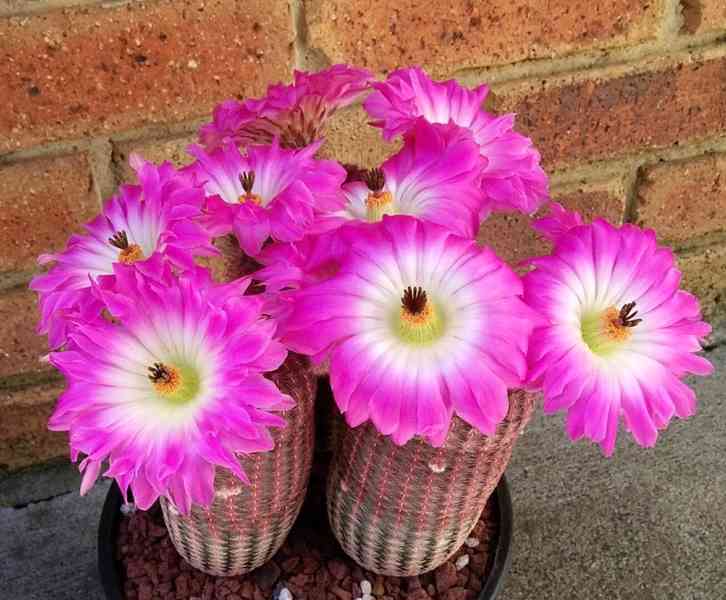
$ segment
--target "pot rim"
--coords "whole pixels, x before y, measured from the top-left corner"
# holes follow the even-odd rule
[[[107,600],[124,600],[122,593],[123,587],[119,565],[115,557],[115,551],[121,517],[122,496],[115,480],[110,487],[103,506],[98,531],[98,567],[102,586]],[[490,558],[490,570],[477,600],[494,600],[501,590],[512,562],[511,548],[513,525],[513,512],[510,492],[506,478],[503,474],[494,492],[499,522],[498,533],[496,538],[494,555]],[[305,518],[303,513],[297,518]]]

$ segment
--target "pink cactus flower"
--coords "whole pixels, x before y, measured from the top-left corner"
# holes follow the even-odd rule
[[[213,255],[215,251],[208,233],[192,220],[200,215],[204,199],[203,189],[193,186],[168,163],[157,167],[134,156],[131,161],[137,173],[140,185],[123,185],[117,195],[108,200],[101,215],[85,225],[86,235],[72,235],[65,250],[59,253],[40,255],[39,264],[55,263],[49,272],[35,277],[29,287],[38,293],[41,313],[38,332],[48,335],[50,348],[58,348],[65,342],[67,325],[64,315],[79,313],[88,317],[98,314],[101,307],[91,293],[91,281],[103,275],[112,275],[115,264],[135,264],[143,268],[143,263],[155,253],[161,253],[179,268],[194,267],[194,255]]]
[[[250,256],[256,256],[268,238],[279,241],[290,242],[300,240],[311,227],[317,214],[340,205],[343,197],[341,187],[345,177],[345,170],[334,161],[317,160],[312,157],[320,146],[319,142],[302,149],[283,149],[275,139],[270,146],[250,146],[244,154],[232,143],[208,153],[199,146],[190,146],[189,151],[197,160],[184,171],[202,186],[207,194],[206,216],[202,223],[216,236],[234,231],[243,250]]]
[[[585,437],[599,444],[606,455],[613,454],[619,423],[622,418],[638,444],[649,447],[656,443],[658,431],[665,428],[674,415],[684,419],[696,411],[695,393],[681,380],[688,373],[706,375],[712,372],[711,363],[696,354],[701,349],[700,340],[710,332],[710,326],[702,321],[697,298],[679,288],[681,276],[671,251],[656,244],[655,232],[627,224],[617,228],[599,218],[590,225],[578,225],[557,236],[553,253],[530,261],[536,268],[525,276],[525,300],[546,318],[547,323],[534,329],[528,355],[530,384],[543,388],[547,414],[562,410],[567,412],[567,433],[574,440]]]
[[[548,178],[540,166],[540,156],[530,139],[514,131],[514,114],[495,116],[484,110],[482,106],[489,89],[484,85],[470,90],[451,80],[444,82],[432,81],[421,68],[408,68],[393,72],[385,82],[371,84],[376,90],[367,97],[364,106],[373,120],[372,124],[382,128],[384,137],[390,139],[409,130],[419,117],[433,123],[453,123],[470,131],[479,146],[481,154],[485,159],[480,175],[480,183],[482,192],[481,211],[484,218],[491,210],[516,211],[532,214],[548,197]]]
[[[318,225],[324,229],[350,221],[377,222],[385,215],[403,214],[439,224],[464,237],[475,237],[479,222],[480,191],[477,183],[482,162],[476,143],[468,132],[459,127],[451,125],[433,125],[420,118],[406,133],[403,149],[383,163],[380,169],[374,169],[366,173],[363,181],[356,181],[343,185],[347,201],[339,209],[320,218]]]
[[[215,287],[206,272],[198,268],[175,277],[157,255],[151,260],[154,277],[145,277],[131,267],[116,264],[114,286],[94,285],[94,291],[114,320],[74,321],[66,351],[50,353],[50,362],[64,374],[69,385],[60,398],[49,424],[50,429],[69,432],[72,460],[85,455],[79,467],[83,473],[81,494],[89,490],[107,461],[105,476],[115,478],[125,496],[129,487],[140,509],[148,509],[159,496],[165,496],[186,514],[193,503],[208,507],[213,498],[215,466],[226,468],[243,481],[248,482],[236,455],[270,450],[274,444],[267,427],[284,427],[285,420],[275,412],[290,408],[295,403],[262,374],[281,366],[287,351],[275,338],[275,322],[261,316],[262,299],[244,295],[248,280],[241,280]]]
[[[340,64],[315,73],[295,71],[293,85],[278,84],[269,87],[266,96],[241,102],[230,100],[223,102],[214,110],[212,122],[203,126],[200,131],[200,141],[209,151],[230,143],[245,146],[249,144],[269,144],[277,137],[284,148],[302,148],[320,139],[327,121],[337,110],[350,104],[359,98],[367,89],[372,76],[368,71]]]
[[[454,413],[489,436],[508,412],[508,389],[521,385],[526,375],[527,345],[535,314],[523,303],[521,279],[491,252],[436,225],[405,216],[385,216],[380,223],[350,230],[351,247],[334,276],[297,291],[284,340],[298,352],[330,358],[331,383],[338,406],[352,428],[370,419],[379,431],[401,445],[417,435],[425,436],[433,445],[443,445]]]

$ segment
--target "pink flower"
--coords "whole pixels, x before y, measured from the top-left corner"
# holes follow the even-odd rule
[[[379,221],[385,215],[405,214],[439,224],[464,237],[474,237],[478,228],[480,197],[477,181],[482,162],[477,145],[466,131],[454,125],[433,125],[419,118],[406,133],[403,149],[383,163],[381,169],[375,169],[365,174],[365,181],[355,181],[344,185],[347,202],[341,208],[322,217],[318,222],[325,228],[351,220],[370,222]]]
[[[349,249],[349,233],[352,227],[344,226],[339,229],[318,235],[307,235],[298,242],[288,243],[274,243],[267,246],[255,259],[264,267],[253,275],[255,279],[265,284],[267,291],[274,293],[290,290],[296,290],[317,283],[335,275],[340,267],[340,261]]]
[[[554,242],[571,229],[584,223],[581,215],[576,211],[569,211],[560,204],[556,202],[551,202],[548,206],[549,210],[547,215],[533,221],[532,228],[538,232],[549,241]]]
[[[284,340],[295,350],[307,354],[329,355],[331,383],[338,406],[352,427],[370,420],[382,434],[391,435],[396,444],[404,444],[415,435],[425,436],[434,446],[443,444],[454,412],[489,436],[508,411],[507,389],[521,384],[526,374],[527,343],[534,315],[521,299],[521,279],[489,250],[436,225],[405,216],[385,217],[380,223],[349,230],[350,251],[344,255],[336,275],[294,293],[294,304]]]
[[[710,326],[702,321],[697,299],[679,288],[681,275],[675,265],[672,251],[657,245],[654,232],[627,225],[617,228],[598,218],[592,225],[578,225],[557,237],[552,255],[534,259],[535,270],[525,275],[525,300],[548,320],[533,332],[528,358],[531,384],[543,387],[546,413],[567,410],[567,432],[573,440],[585,437],[599,443],[606,456],[613,454],[620,417],[640,445],[649,447],[655,444],[659,429],[664,429],[674,415],[684,418],[695,413],[696,396],[681,380],[688,373],[703,375],[713,372],[710,363],[696,354],[701,348],[699,340],[710,332]]]
[[[140,265],[158,251],[180,268],[194,267],[194,255],[211,255],[215,253],[209,234],[192,220],[200,214],[204,196],[203,189],[194,187],[168,163],[157,167],[133,155],[131,161],[137,173],[140,185],[126,185],[121,187],[118,195],[106,202],[103,213],[84,226],[88,234],[72,235],[65,250],[57,254],[44,254],[39,257],[39,264],[56,263],[48,273],[35,277],[29,287],[38,293],[41,313],[38,332],[49,336],[49,343],[52,348],[60,347],[66,339],[67,322],[63,317],[77,312],[89,318],[100,311],[101,307],[91,293],[91,280],[104,275],[111,275],[116,263]]]
[[[148,509],[160,495],[168,498],[184,513],[188,513],[193,502],[207,507],[213,499],[215,466],[228,469],[243,481],[248,482],[236,455],[270,450],[274,444],[267,427],[284,427],[284,419],[273,413],[293,407],[293,401],[262,374],[275,369],[286,359],[286,349],[274,339],[275,323],[261,316],[262,299],[244,295],[248,280],[239,280],[223,286],[213,286],[205,270],[195,269],[175,278],[162,262],[154,258],[154,277],[145,277],[131,267],[116,264],[114,286],[95,286],[95,292],[115,321],[75,322],[69,336],[68,350],[50,354],[51,363],[65,375],[69,386],[60,398],[48,425],[52,430],[69,432],[72,460],[85,455],[79,467],[84,474],[81,486],[82,495],[93,485],[105,461],[109,463],[105,476],[115,478],[125,496],[130,487],[139,508]]]
[[[453,123],[470,131],[480,148],[481,154],[486,160],[481,171],[482,205],[482,217],[486,216],[490,210],[516,210],[531,214],[548,198],[548,178],[540,166],[540,156],[528,138],[514,131],[514,114],[495,116],[484,110],[482,106],[489,89],[484,85],[472,90],[462,87],[456,81],[434,82],[419,67],[397,70],[384,82],[371,84],[376,90],[366,98],[364,106],[373,119],[373,125],[383,128],[384,138],[390,139],[409,130],[418,118],[422,117],[432,123]]]
[[[307,146],[320,138],[326,122],[337,110],[352,103],[366,91],[372,75],[366,70],[353,68],[346,65],[335,65],[327,69],[314,73],[295,71],[293,85],[278,84],[269,87],[266,97],[239,102],[232,100],[225,101],[214,110],[212,122],[203,126],[200,131],[200,142],[210,150],[231,142],[240,145],[270,143],[278,137],[282,146],[288,148],[301,148]]]
[[[199,146],[191,146],[188,151],[198,160],[184,170],[197,182],[203,186],[208,198],[204,223],[213,234],[218,235],[234,231],[243,250],[250,256],[257,255],[268,238],[288,242],[300,240],[311,226],[317,213],[340,205],[342,198],[341,185],[345,179],[345,170],[334,161],[316,160],[312,157],[320,146],[319,142],[298,150],[282,149],[276,140],[269,146],[250,146],[244,155],[235,145],[230,144],[208,153]]]
[[[301,241],[289,243],[273,243],[266,246],[255,259],[263,267],[252,275],[255,280],[264,285],[265,312],[273,317],[278,324],[279,336],[284,339],[295,302],[295,292],[331,278],[338,273],[342,261],[356,239],[355,229],[366,225],[350,222],[335,230],[317,235],[306,235]]]

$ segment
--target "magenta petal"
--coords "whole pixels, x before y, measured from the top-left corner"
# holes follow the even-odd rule
[[[79,468],[83,471],[83,476],[80,491],[80,495],[83,496],[89,491],[97,479],[101,468],[101,461],[96,461],[85,459]]]

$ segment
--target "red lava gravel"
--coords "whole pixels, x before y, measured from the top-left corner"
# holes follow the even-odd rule
[[[357,600],[361,598],[377,600],[476,600],[490,567],[489,560],[497,530],[496,509],[491,499],[468,541],[449,561],[432,572],[417,577],[401,578],[379,576],[362,569],[343,553],[329,528],[322,493],[322,478],[314,473],[306,503],[298,520],[286,542],[273,559],[253,572],[239,577],[216,577],[194,570],[176,552],[166,531],[160,509],[156,506],[147,512],[138,511],[121,520],[116,554],[120,565],[126,600],[214,600]]]

